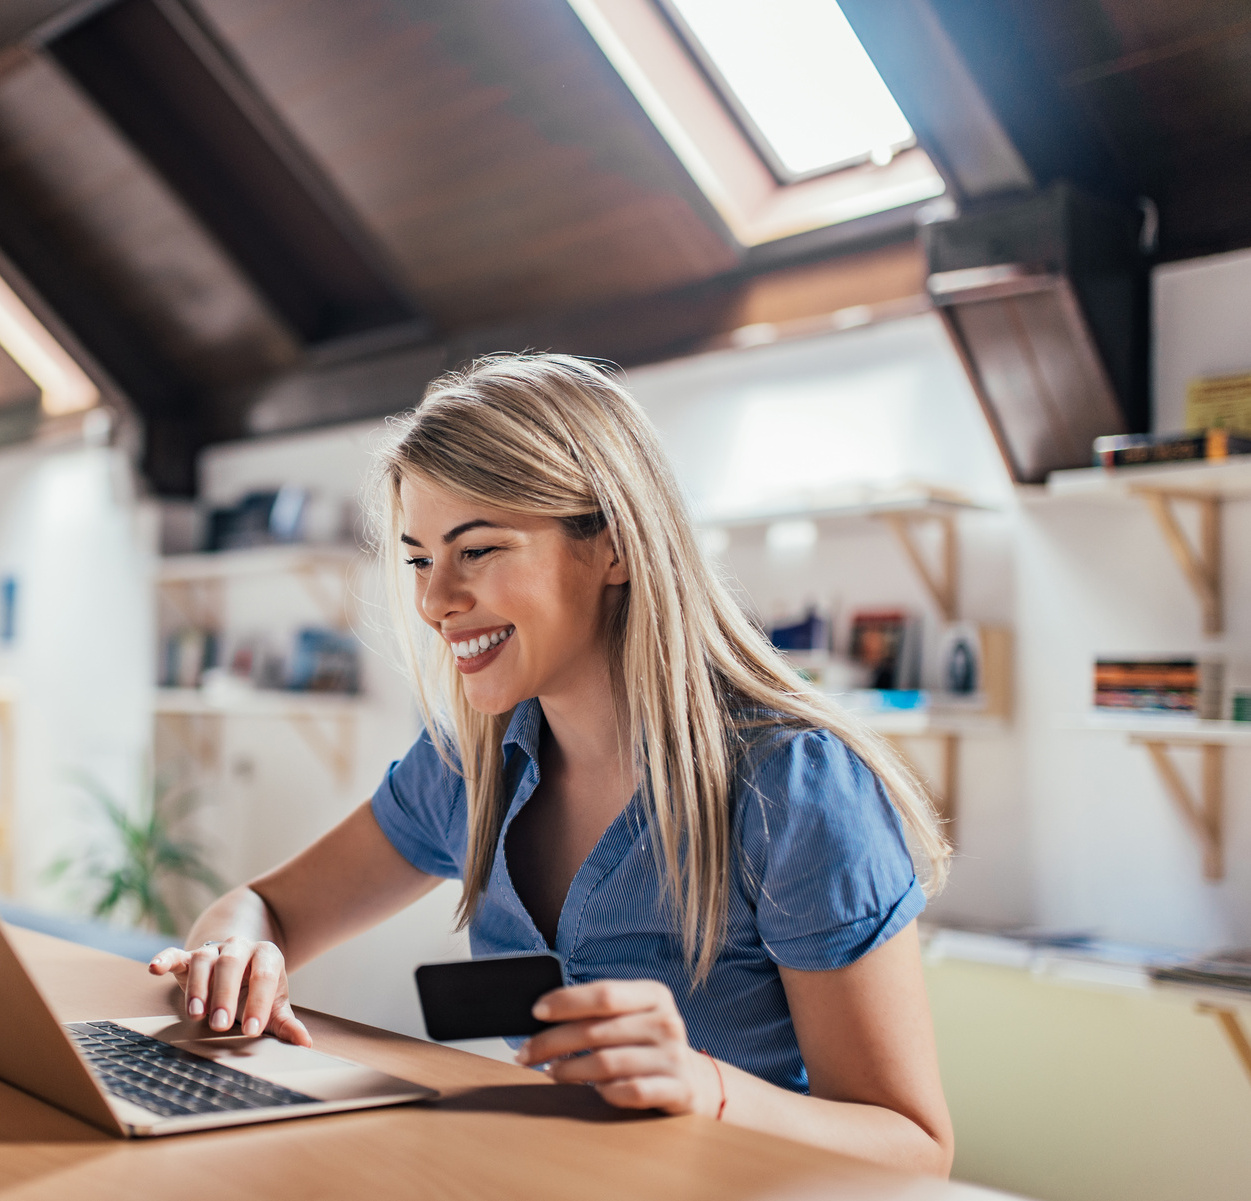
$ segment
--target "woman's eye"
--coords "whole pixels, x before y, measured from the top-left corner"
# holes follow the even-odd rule
[[[498,548],[490,547],[472,548],[467,548],[462,552],[464,557],[472,561],[478,560],[496,550]]]
[[[404,560],[405,564],[411,566],[420,571],[428,569],[431,561],[428,557],[415,556]]]

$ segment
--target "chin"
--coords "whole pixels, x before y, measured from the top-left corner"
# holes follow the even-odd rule
[[[507,713],[523,700],[528,699],[528,695],[524,696],[515,695],[512,690],[503,690],[493,687],[475,687],[473,683],[462,680],[466,702],[476,711],[485,715],[499,715]]]

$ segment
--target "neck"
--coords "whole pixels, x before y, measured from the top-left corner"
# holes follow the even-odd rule
[[[578,684],[554,696],[539,696],[554,751],[566,768],[578,773],[625,775],[630,772],[631,739],[629,732],[627,708],[622,690],[614,685],[608,665],[605,661],[582,677]]]

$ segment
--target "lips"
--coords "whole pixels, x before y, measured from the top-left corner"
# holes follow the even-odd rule
[[[473,674],[490,665],[503,651],[515,631],[511,625],[492,629],[472,632],[465,638],[449,638],[448,642],[453,652],[455,665],[462,674]]]
[[[475,658],[507,640],[514,631],[514,627],[507,626],[458,640],[448,639],[454,655],[458,660]]]

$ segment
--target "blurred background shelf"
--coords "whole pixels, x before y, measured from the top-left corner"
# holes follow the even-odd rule
[[[1049,475],[1046,486],[1048,495],[1059,497],[1115,498],[1128,496],[1139,490],[1188,492],[1227,499],[1251,498],[1251,455],[1217,461],[1165,463],[1109,468],[1095,467],[1056,471]]]
[[[853,522],[890,515],[905,517],[926,517],[951,516],[968,511],[995,512],[995,507],[974,501],[948,489],[919,485],[892,491],[867,491],[860,498],[853,495],[836,501],[782,507],[761,511],[712,514],[703,518],[700,525],[731,530],[764,529],[777,522],[806,520],[817,522]]]
[[[362,706],[360,696],[288,692],[277,690],[240,690],[227,696],[216,697],[205,690],[161,687],[155,690],[154,710],[157,714],[172,715],[279,718],[302,717],[354,717]]]
[[[1138,738],[1175,742],[1186,742],[1231,745],[1251,745],[1251,722],[1208,720],[1182,716],[1145,714],[1136,712],[1108,713],[1091,712],[1066,719],[1063,728],[1123,733]]]
[[[314,758],[320,761],[341,788],[351,780],[355,764],[356,718],[363,705],[360,696],[241,689],[226,691],[161,687],[154,690],[153,714],[205,771],[216,771],[221,765],[223,739],[222,727],[226,719],[283,720],[297,732]]]

